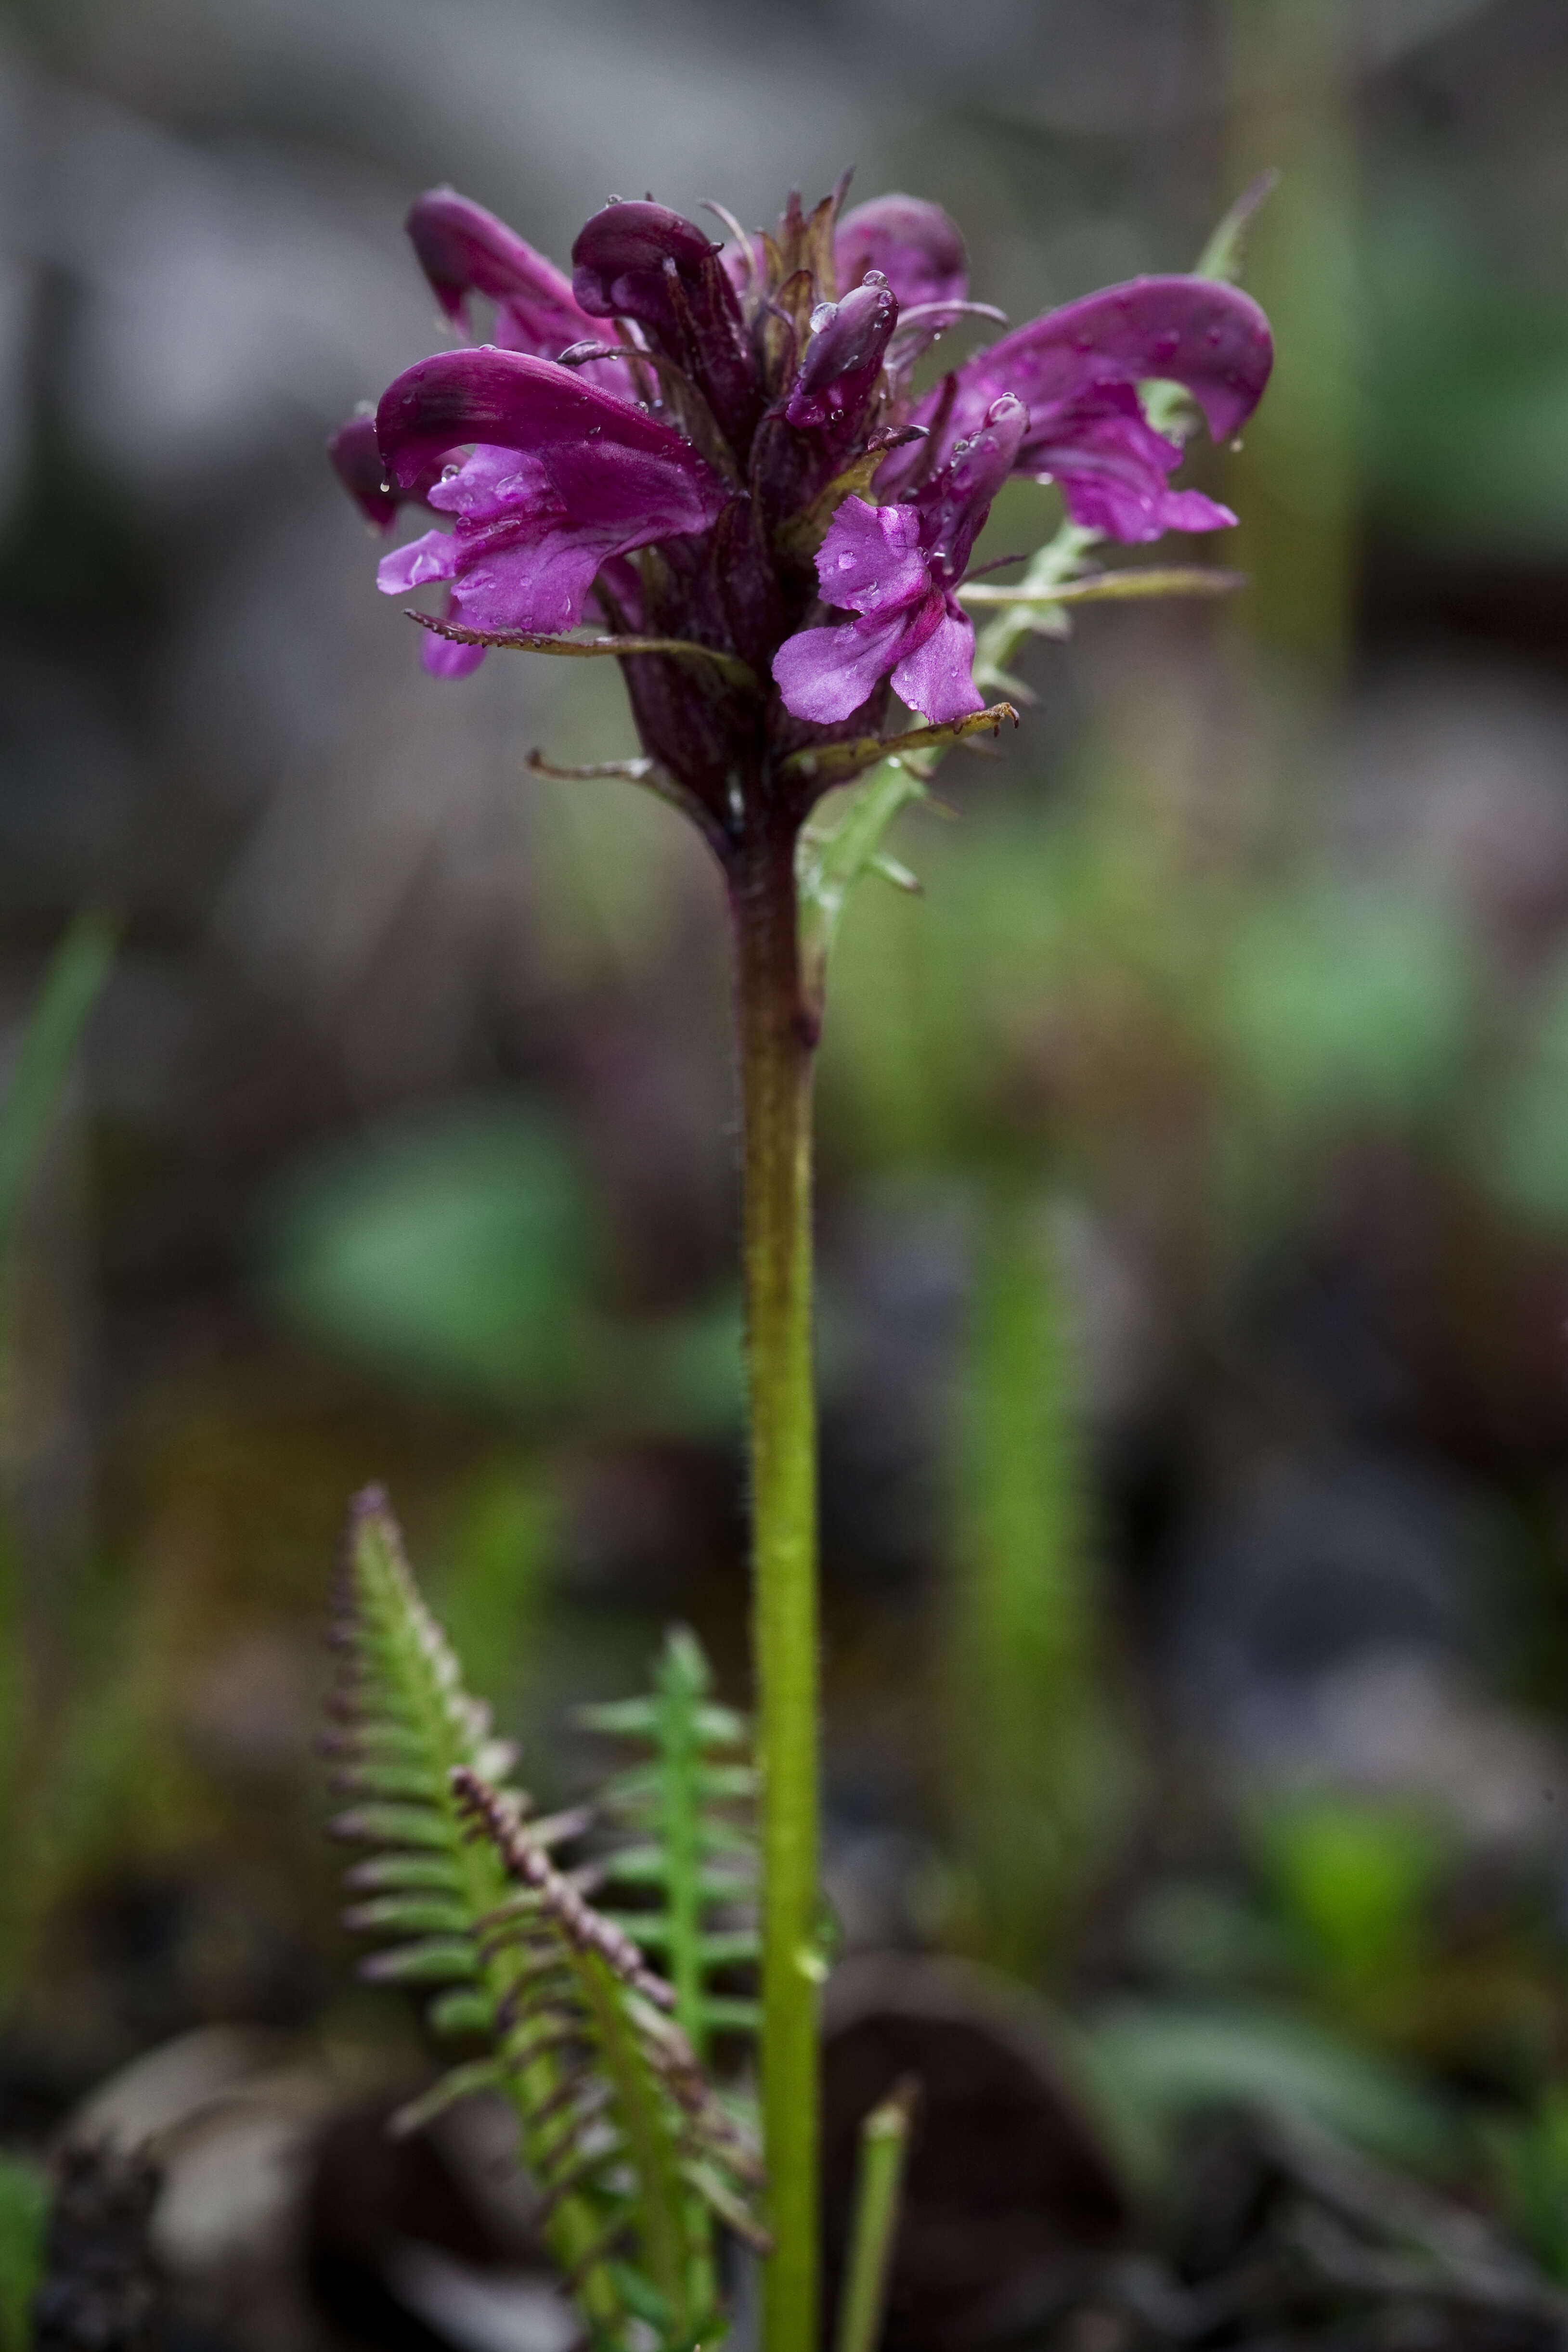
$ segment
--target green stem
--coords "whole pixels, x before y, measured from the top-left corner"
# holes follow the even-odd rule
[[[811,1304],[811,1085],[816,1024],[805,1005],[798,938],[794,822],[766,817],[731,870],[743,1140],[743,1213],[750,1402],[754,1646],[762,1857],[762,2110],[773,2251],[765,2266],[763,2315],[764,2352],[812,2352],[817,2331],[818,2009],[816,1493]]]
[[[875,2352],[882,2329],[888,2284],[899,2218],[904,2167],[915,2096],[914,2081],[907,2079],[863,2119],[853,2226],[840,2312],[837,2352]]]

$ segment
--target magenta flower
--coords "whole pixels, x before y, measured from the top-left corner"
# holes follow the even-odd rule
[[[981,428],[929,482],[920,500],[877,507],[851,495],[839,506],[816,558],[823,602],[849,609],[859,617],[839,625],[800,631],[781,646],[773,668],[784,702],[794,714],[828,725],[848,719],[885,676],[903,700],[935,723],[947,723],[984,706],[973,680],[973,627],[952,593],[996,490],[1014,468],[1030,415],[1018,400],[1005,394],[994,402]]]
[[[773,232],[719,242],[652,201],[607,205],[579,236],[571,280],[488,213],[445,189],[422,197],[409,215],[409,234],[447,319],[467,336],[476,301],[493,305],[489,341],[420,361],[333,438],[333,462],[368,518],[386,529],[403,503],[422,506],[434,525],[380,566],[385,593],[441,584],[449,601],[426,640],[426,662],[447,677],[471,670],[489,641],[560,636],[587,618],[627,647],[621,658],[644,746],[718,841],[786,771],[805,810],[814,747],[879,734],[890,690],[937,727],[977,711],[971,625],[956,595],[995,492],[1010,474],[1056,481],[1072,520],[1126,543],[1230,524],[1231,513],[1198,491],[1170,487],[1182,448],[1147,423],[1139,388],[1153,377],[1184,385],[1217,438],[1234,436],[1258,402],[1271,365],[1268,325],[1255,304],[1230,286],[1183,276],[1138,279],[1049,313],[980,350],[917,399],[907,389],[910,363],[941,331],[971,310],[963,238],[940,207],[899,194],[839,213],[840,190],[806,215],[795,197]]]
[[[426,493],[428,506],[455,519],[450,534],[436,529],[382,561],[377,585],[391,595],[436,581],[451,583],[453,605],[463,622],[484,634],[558,634],[580,623],[597,572],[611,560],[654,541],[702,530],[715,521],[729,495],[723,484],[670,426],[552,363],[521,353],[488,349],[436,355],[399,377],[382,400],[375,420],[376,439],[395,487],[409,489],[427,480],[432,465],[464,442],[475,444],[462,461],[450,463]],[[432,639],[441,656],[483,651]]]

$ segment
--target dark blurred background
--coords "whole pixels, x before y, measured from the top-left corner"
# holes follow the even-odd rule
[[[976,294],[1020,319],[1123,276],[1191,266],[1224,206],[1262,164],[1280,168],[1245,273],[1277,326],[1278,376],[1243,449],[1193,457],[1244,523],[1200,552],[1250,574],[1235,604],[1095,610],[1020,664],[1038,703],[997,757],[954,756],[895,841],[924,898],[865,886],[836,961],[820,1118],[829,1882],[845,1943],[971,1950],[1057,1991],[1142,2112],[1196,2069],[1321,2063],[1322,2098],[1467,2098],[1517,2106],[1568,2057],[1568,16],[1551,0],[784,0],[769,10],[495,0],[15,0],[0,19],[0,1056],[74,916],[100,911],[120,946],[29,1198],[15,1272],[3,1424],[17,1573],[7,2091],[18,2116],[48,2117],[141,2049],[218,2021],[385,2038],[391,2005],[353,1992],[310,1754],[323,1591],[347,1494],[384,1477],[423,1569],[551,1799],[590,1769],[573,1706],[636,1687],[666,1621],[697,1625],[729,1697],[746,1696],[731,1092],[721,894],[697,842],[626,785],[526,778],[523,755],[611,759],[634,748],[612,667],[495,656],[470,684],[430,682],[322,450],[341,415],[440,339],[400,224],[414,194],[449,180],[563,260],[584,215],[615,192],[771,219],[791,184],[932,196],[963,226]],[[1055,527],[1049,494],[1013,485],[984,551],[1026,552]],[[1201,2041],[1212,2014],[1255,2020],[1253,2057]]]

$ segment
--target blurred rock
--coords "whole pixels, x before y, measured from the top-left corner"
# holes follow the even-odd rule
[[[1368,1658],[1393,1654],[1439,1660],[1473,1660],[1477,1640],[1480,1565],[1474,1500],[1453,1477],[1435,1465],[1390,1454],[1348,1448],[1263,1465],[1190,1529],[1173,1567],[1167,1604],[1168,1643],[1184,1712],[1207,1739],[1255,1763],[1300,1764],[1319,1739],[1322,1693],[1330,1679]]]
[[[158,2299],[157,2270],[149,2231],[150,2216],[160,2191],[160,2170],[146,2156],[104,2146],[79,2145],[68,2147],[61,2158],[46,2244],[44,2274],[35,2306],[37,2352],[137,2352],[151,2342]]]
[[[1048,2011],[1023,1989],[971,1964],[885,1955],[864,1955],[835,1970],[827,1990],[824,2054],[824,2197],[826,2311],[835,2311],[847,2242],[860,2122],[904,2075],[921,2086],[889,2296],[886,2352],[947,2352],[1010,2340],[1032,2328],[1040,2310],[1066,2301],[1127,2226],[1126,2200],[1110,2158],[1056,2047]]]

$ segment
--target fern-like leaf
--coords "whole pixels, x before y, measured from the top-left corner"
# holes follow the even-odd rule
[[[745,1759],[746,1725],[739,1715],[711,1701],[711,1672],[696,1635],[683,1627],[668,1632],[650,1696],[582,1711],[584,1727],[648,1744],[652,1757],[613,1779],[602,1792],[601,1809],[632,1840],[608,1853],[601,1864],[603,1882],[640,1902],[613,1915],[647,1957],[663,1969],[674,1989],[676,2018],[703,2064],[715,2035],[752,2032],[758,2014],[755,2002],[716,1989],[714,1979],[757,1959],[758,1941],[751,1913],[755,1876],[754,1845],[748,1823],[736,1819],[737,1807],[753,1794],[754,1778]]]
[[[455,1657],[416,1590],[384,1496],[371,1489],[354,1506],[332,1617],[341,1656],[328,1746],[350,1805],[333,1824],[339,1834],[375,1849],[351,1871],[352,1925],[384,1940],[364,1972],[421,1996],[433,2031],[465,2035],[478,2049],[400,2119],[413,2129],[454,2099],[493,2086],[510,2097],[519,2120],[521,2158],[542,2193],[542,2227],[599,2346],[620,2352],[646,2344],[650,2323],[666,2352],[719,2337],[711,2216],[761,2242],[752,2206],[761,2178],[752,2148],[713,2096],[670,2011],[675,1997],[617,1925],[601,1916],[552,1859],[551,1847],[583,1831],[583,1814],[531,1819],[527,1798],[504,1785],[512,1752],[491,1737],[487,1711],[465,1693]]]

